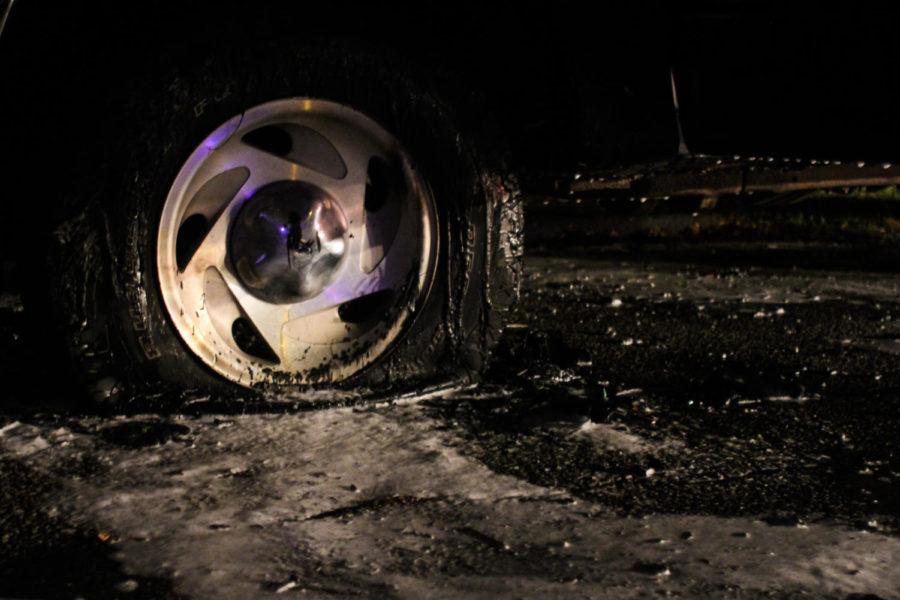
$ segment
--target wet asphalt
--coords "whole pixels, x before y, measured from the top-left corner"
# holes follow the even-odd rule
[[[244,411],[239,402],[186,393],[165,411],[133,408],[121,416],[67,408],[63,397],[42,398],[39,386],[8,399],[0,417],[0,597],[46,598],[317,597],[756,597],[900,598],[900,270],[870,258],[877,248],[825,243],[716,242],[583,246],[552,244],[530,248],[522,296],[488,374],[478,386],[443,386],[421,393],[307,411],[304,394],[276,394]],[[15,294],[2,302],[3,361],[9,373],[26,352],[22,308]]]

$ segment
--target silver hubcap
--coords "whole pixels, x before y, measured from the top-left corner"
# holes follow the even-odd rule
[[[436,219],[431,193],[398,141],[373,121],[355,110],[332,102],[299,98],[270,102],[251,109],[220,126],[190,156],[171,187],[162,212],[157,243],[157,266],[162,298],[180,336],[200,359],[220,374],[245,386],[260,383],[309,383],[343,380],[380,357],[407,325],[427,293],[436,261]]]

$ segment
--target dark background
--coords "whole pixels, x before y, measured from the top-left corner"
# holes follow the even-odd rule
[[[815,155],[830,158],[896,159],[898,119],[896,12],[891,3],[858,2],[837,4],[730,1],[607,3],[591,7],[575,2],[519,3],[418,2],[376,6],[371,3],[334,2],[317,8],[301,2],[211,2],[63,3],[20,0],[15,6],[2,41],[4,135],[59,159],[89,154],[118,99],[139,81],[158,80],[162,86],[175,65],[199,61],[230,46],[252,53],[254,48],[298,38],[363,40],[372,50],[393,52],[400,60],[412,62],[448,96],[479,96],[504,128],[521,169],[568,170],[581,163],[597,166],[624,164],[673,153],[675,132],[668,81],[669,67],[676,71],[687,137],[695,151]]]
[[[121,100],[140,85],[169,85],[176,66],[198,62],[226,48],[251,53],[257,48],[293,40],[345,39],[375,52],[387,52],[415,70],[465,115],[467,111],[491,114],[512,151],[513,164],[526,189],[542,186],[547,178],[585,168],[624,165],[673,155],[678,145],[669,84],[670,67],[678,82],[685,132],[692,152],[777,155],[827,159],[898,161],[900,91],[897,84],[896,12],[891,3],[859,2],[838,4],[728,1],[608,3],[458,2],[374,3],[333,2],[318,6],[303,2],[60,2],[21,0],[16,3],[0,43],[2,137],[7,151],[3,160],[2,236],[4,256],[34,251],[29,247],[41,222],[52,220],[59,196],[75,187],[91,188],[90,174],[122,120],[141,119],[139,114],[120,115]]]

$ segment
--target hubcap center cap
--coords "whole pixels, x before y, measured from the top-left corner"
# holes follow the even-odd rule
[[[228,252],[230,263],[239,281],[251,294],[264,301],[277,304],[290,304],[317,295],[332,282],[344,257],[347,245],[347,221],[337,202],[321,189],[303,182],[291,181],[280,181],[265,186],[256,191],[241,207],[229,231]]]

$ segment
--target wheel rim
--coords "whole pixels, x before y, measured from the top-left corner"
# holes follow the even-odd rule
[[[221,125],[192,153],[176,177],[163,207],[157,238],[157,268],[161,294],[173,325],[190,350],[214,371],[239,384],[336,382],[347,378],[381,357],[409,324],[428,293],[436,261],[436,216],[430,190],[399,142],[374,121],[352,108],[328,101],[296,98],[270,102],[250,109]]]

